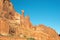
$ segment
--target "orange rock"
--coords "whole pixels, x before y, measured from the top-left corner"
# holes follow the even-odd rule
[[[22,15],[21,15],[15,11],[11,2],[9,1],[11,0],[0,0],[0,40],[27,40],[28,38],[32,38],[36,40],[60,40],[60,38],[56,32],[56,31],[51,28],[47,27],[43,25],[33,26],[31,22],[30,23],[30,19],[29,16],[26,16],[25,18],[24,14],[24,10],[22,10]],[[3,8],[3,6],[4,6],[4,7]]]
[[[0,18],[0,34],[5,35],[7,35],[9,32],[9,25],[7,21],[3,19]]]

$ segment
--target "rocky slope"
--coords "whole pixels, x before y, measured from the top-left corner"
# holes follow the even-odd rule
[[[54,32],[56,31],[51,28],[47,27],[43,25],[33,26],[31,22],[30,23],[30,19],[29,16],[26,16],[25,18],[24,14],[24,10],[22,10],[22,15],[21,15],[15,11],[11,2],[9,1],[11,0],[0,0],[0,40],[60,40],[60,38],[56,32]]]

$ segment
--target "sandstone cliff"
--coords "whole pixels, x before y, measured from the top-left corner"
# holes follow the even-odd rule
[[[56,31],[50,28],[43,25],[33,26],[31,22],[30,23],[30,19],[29,16],[26,16],[25,18],[24,14],[24,10],[22,10],[22,15],[21,15],[15,11],[11,2],[9,1],[11,0],[0,0],[0,40],[60,40],[60,38],[56,32]]]

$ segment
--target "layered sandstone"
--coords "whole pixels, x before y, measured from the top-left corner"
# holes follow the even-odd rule
[[[22,10],[22,15],[16,12],[13,7],[12,2],[11,4],[10,0],[0,0],[0,40],[60,40],[60,38],[56,32],[56,31],[51,28],[47,27],[43,25],[33,26],[31,22],[30,23],[30,19],[29,16],[26,16],[25,18],[24,14],[24,10]]]

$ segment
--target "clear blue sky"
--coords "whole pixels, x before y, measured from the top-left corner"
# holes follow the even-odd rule
[[[50,27],[54,29],[59,33],[60,33],[60,0],[11,0],[11,1],[13,4],[16,11],[21,14],[21,10],[25,10],[25,16],[28,15],[30,16],[30,21],[31,21],[33,25],[43,24]]]

